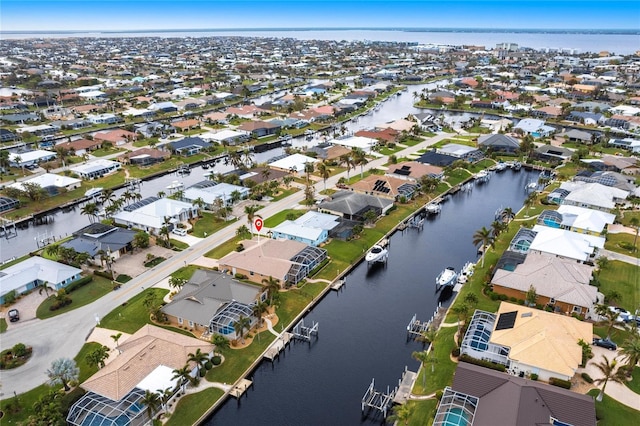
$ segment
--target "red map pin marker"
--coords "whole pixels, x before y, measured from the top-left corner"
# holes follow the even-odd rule
[[[257,231],[260,232],[262,228],[263,224],[263,220],[260,218],[256,218],[254,221],[254,226]]]

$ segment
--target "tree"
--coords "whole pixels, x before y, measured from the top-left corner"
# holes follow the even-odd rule
[[[247,214],[247,220],[249,227],[252,231],[251,231],[253,234],[253,222],[256,215],[256,212],[262,207],[258,205],[246,205],[244,209],[244,213]]]
[[[99,210],[99,209],[96,203],[86,203],[81,209],[80,213],[89,217],[90,223],[94,223],[96,221]]]
[[[150,421],[153,419],[153,414],[157,411],[159,406],[161,402],[160,397],[156,392],[152,392],[147,389],[144,394],[140,400],[141,403],[145,405],[145,410],[148,416]]]
[[[347,176],[347,181],[351,180],[350,179],[349,175],[350,169],[355,167],[354,162],[352,155],[352,153],[348,153],[341,155],[339,158],[339,164],[344,164],[346,168]]]
[[[473,236],[473,244],[477,247],[481,247],[482,251],[482,261],[481,266],[484,267],[484,262],[485,256],[489,246],[493,247],[494,243],[494,238],[491,231],[485,227],[483,227],[479,230],[477,230]]]
[[[306,175],[306,178],[307,184],[310,180],[310,174],[313,173],[315,167],[313,162],[305,162],[304,165],[304,171]]]
[[[105,361],[109,356],[109,348],[103,345],[93,350],[86,355],[85,359],[87,363],[91,366],[96,366],[102,369],[105,365]]]
[[[640,361],[640,336],[634,334],[627,338],[620,347],[619,353],[623,356],[622,360],[626,360],[627,369],[630,373]]]
[[[194,353],[189,353],[188,356],[188,362],[192,362],[195,363],[199,371],[203,368],[204,364],[208,361],[208,357],[207,354],[203,353],[200,348],[197,348],[196,352]]]
[[[150,238],[148,233],[144,231],[138,231],[134,236],[133,243],[133,247],[138,248],[145,248],[149,247],[149,244]]]
[[[527,292],[526,291],[525,299],[527,306],[535,306],[538,295],[537,296],[536,288],[532,285],[530,285],[530,286]]]
[[[602,388],[597,396],[596,401],[600,402],[602,401],[607,383],[611,380],[618,383],[622,383],[626,380],[623,369],[617,368],[617,358],[610,360],[603,354],[602,356],[603,360],[599,363],[594,363],[594,365],[602,374],[604,376],[593,380],[595,384],[603,384]]]
[[[636,216],[635,216],[630,219],[629,223],[635,230],[634,243],[633,241],[634,251],[638,250],[637,249],[637,240],[640,229],[640,219]]]
[[[491,225],[491,232],[494,239],[497,239],[499,235],[503,232],[506,226],[505,222],[499,221],[493,221]]]
[[[246,225],[242,225],[236,229],[236,236],[243,238],[246,238],[251,236],[251,232],[249,230]]]
[[[330,170],[325,162],[318,163],[317,168],[317,169],[320,175],[323,180],[324,185],[324,189],[326,192],[326,182],[327,180],[330,176],[331,170]]]
[[[602,321],[607,327],[607,338],[610,338],[610,334],[612,329],[615,325],[618,320],[619,315],[619,311],[611,309],[607,306],[603,304],[597,304],[594,309],[595,313],[599,316]]]
[[[361,180],[363,177],[363,171],[364,165],[368,164],[368,160],[365,153],[362,149],[356,148],[352,149],[353,155],[353,166],[360,166],[360,174]]]
[[[234,330],[236,334],[240,339],[243,343],[244,341],[244,333],[245,329],[249,329],[251,321],[250,318],[240,315],[240,317],[233,324]]]
[[[457,344],[459,348],[463,337],[463,329],[462,325],[465,324],[470,311],[470,307],[465,303],[458,303],[452,307],[452,312],[457,315],[458,319],[458,323]]]
[[[426,343],[430,345],[431,348],[437,336],[437,330],[434,326],[429,326],[428,329],[423,332],[422,333],[416,340],[423,342],[423,347],[425,343]]]
[[[515,217],[515,213],[511,207],[506,207],[508,208],[503,209],[500,215],[501,221],[508,225]]]
[[[118,346],[119,340],[122,336],[122,332],[121,334],[120,332],[110,336],[114,341],[117,350]]]
[[[220,334],[216,333],[211,338],[211,343],[215,346],[214,351],[216,351],[221,354],[224,350],[229,348],[230,344],[229,340],[227,338]]]
[[[259,319],[259,326],[261,326],[263,322],[263,316],[268,310],[268,305],[262,301],[258,301],[253,305],[252,310],[252,314]]]
[[[41,281],[37,286],[40,295],[44,291],[47,298],[49,297],[49,292],[48,281]]]
[[[25,425],[26,426],[62,425],[66,424],[62,407],[61,395],[56,390],[49,390],[46,394],[42,395],[33,405],[33,409],[34,415],[30,416]]]
[[[392,415],[388,419],[389,421],[394,422],[402,422],[407,425],[412,415],[413,411],[414,405],[410,403],[404,403],[406,404],[397,405],[392,408]]]
[[[608,258],[605,256],[600,256],[596,259],[596,263],[598,267],[598,272],[600,272],[608,267],[609,263],[610,263]]]
[[[275,294],[279,293],[280,289],[280,281],[270,276],[262,280],[262,284],[264,285],[263,290],[266,290],[268,295],[270,299],[270,305],[273,305],[272,301]]]
[[[52,385],[62,384],[65,391],[70,391],[69,382],[78,380],[79,374],[79,369],[74,360],[67,358],[60,358],[53,361],[50,368],[45,372],[49,378],[49,384]]]
[[[191,374],[191,370],[188,365],[186,365],[180,369],[175,369],[171,372],[173,372],[172,380],[179,380],[183,391],[186,384],[189,383],[194,383],[195,378]]]

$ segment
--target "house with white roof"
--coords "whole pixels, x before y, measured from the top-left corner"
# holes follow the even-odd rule
[[[335,139],[328,141],[330,144],[343,146],[349,148],[356,148],[360,149],[368,154],[377,143],[377,139],[360,136],[346,136],[344,137],[339,137]]]
[[[294,221],[286,220],[271,230],[272,238],[277,239],[285,239],[302,242],[312,246],[318,246],[328,239],[329,232],[339,224],[340,218],[334,215],[310,211]]]
[[[245,131],[225,129],[215,133],[209,132],[198,135],[203,139],[209,142],[213,141],[225,145],[234,145],[243,143],[248,141],[251,137],[250,133]]]
[[[520,130],[525,134],[530,135],[535,138],[539,138],[548,136],[553,133],[556,129],[550,126],[545,125],[543,120],[527,118],[520,121],[514,128],[514,130]]]
[[[610,213],[571,205],[562,205],[558,208],[557,212],[562,215],[562,220],[561,224],[563,228],[576,232],[582,232],[596,234],[602,234],[607,225],[613,224],[616,216]]]
[[[113,216],[115,223],[138,229],[143,230],[152,234],[159,235],[163,227],[167,226],[171,231],[176,223],[182,222],[197,217],[199,208],[189,203],[168,198],[149,197],[125,207],[122,212],[119,212]]]
[[[588,234],[578,233],[567,230],[538,225],[535,225],[532,229],[536,234],[529,247],[529,252],[536,252],[545,253],[585,262],[596,255],[597,250],[604,247],[605,238]]]
[[[23,181],[14,183],[8,186],[25,192],[24,183],[36,184],[50,193],[56,193],[63,189],[69,191],[80,187],[82,182],[80,179],[51,173],[46,173]]]
[[[232,202],[232,194],[236,192],[238,193],[241,199],[247,198],[250,192],[249,188],[242,186],[225,183],[223,182],[219,183],[212,181],[202,181],[186,189],[183,193],[181,200],[193,203],[195,200],[200,199],[204,202],[204,209],[213,209],[215,206],[216,200],[219,199],[226,205],[230,205]]]
[[[15,292],[17,295],[25,293],[36,288],[44,283],[53,290],[56,291],[67,286],[81,277],[81,269],[60,263],[37,256],[33,256],[0,271],[0,304],[4,304],[6,295],[11,292]]]
[[[562,204],[571,205],[609,212],[615,208],[616,204],[623,203],[629,195],[628,191],[608,186],[593,182],[573,181],[562,183],[559,189],[569,191],[569,194],[562,199]]]
[[[121,164],[120,162],[103,159],[98,159],[69,168],[71,171],[86,180],[91,180],[103,177],[110,174],[118,172],[121,168]]]
[[[310,163],[314,164],[320,160],[312,157],[306,156],[302,154],[297,153],[288,156],[279,160],[269,163],[269,167],[280,170],[287,171],[295,172],[300,174],[304,173],[305,168],[305,164]]]
[[[16,153],[9,153],[8,159],[10,166],[15,167],[21,167],[51,160],[56,158],[56,153],[51,151],[43,150],[35,150],[33,151],[22,152]]]

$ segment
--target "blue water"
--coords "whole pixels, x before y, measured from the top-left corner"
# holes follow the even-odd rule
[[[446,414],[444,422],[445,426],[465,426],[469,425],[468,414],[461,408],[451,408]]]
[[[380,424],[381,417],[368,417],[362,420],[360,401],[373,377],[378,390],[396,386],[405,366],[416,372],[419,365],[411,356],[411,352],[423,349],[422,343],[406,341],[406,327],[414,313],[421,320],[428,320],[440,301],[445,306],[450,303],[451,289],[436,292],[434,280],[444,267],[451,266],[459,270],[468,260],[477,260],[477,251],[472,242],[472,235],[483,226],[489,226],[498,207],[511,207],[518,212],[526,196],[524,186],[535,173],[507,171],[496,175],[487,183],[476,187],[469,193],[460,192],[443,204],[441,215],[426,221],[422,232],[410,229],[392,235],[387,266],[360,264],[347,276],[347,283],[340,292],[331,292],[306,315],[305,322],[319,322],[319,339],[310,345],[306,343],[293,344],[275,363],[264,361],[249,377],[256,385],[238,402],[230,397],[208,421],[207,425],[302,425],[306,426]],[[353,250],[363,252],[364,245],[355,239],[352,243]]]

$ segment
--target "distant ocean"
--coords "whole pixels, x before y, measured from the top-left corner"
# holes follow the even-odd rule
[[[0,32],[0,37],[4,40],[34,38],[105,37],[121,38],[140,37],[257,37],[290,38],[305,40],[353,40],[407,42],[426,44],[462,45],[480,45],[491,49],[498,43],[507,42],[516,43],[520,46],[537,49],[568,49],[580,53],[607,51],[622,55],[632,54],[640,49],[640,30],[546,30],[524,29],[464,29],[448,28],[436,29],[402,28],[395,29],[387,28],[374,29],[342,28],[337,29],[327,28],[293,29],[284,28],[280,29],[234,29],[216,30],[212,29],[192,30],[160,30],[114,31]]]

